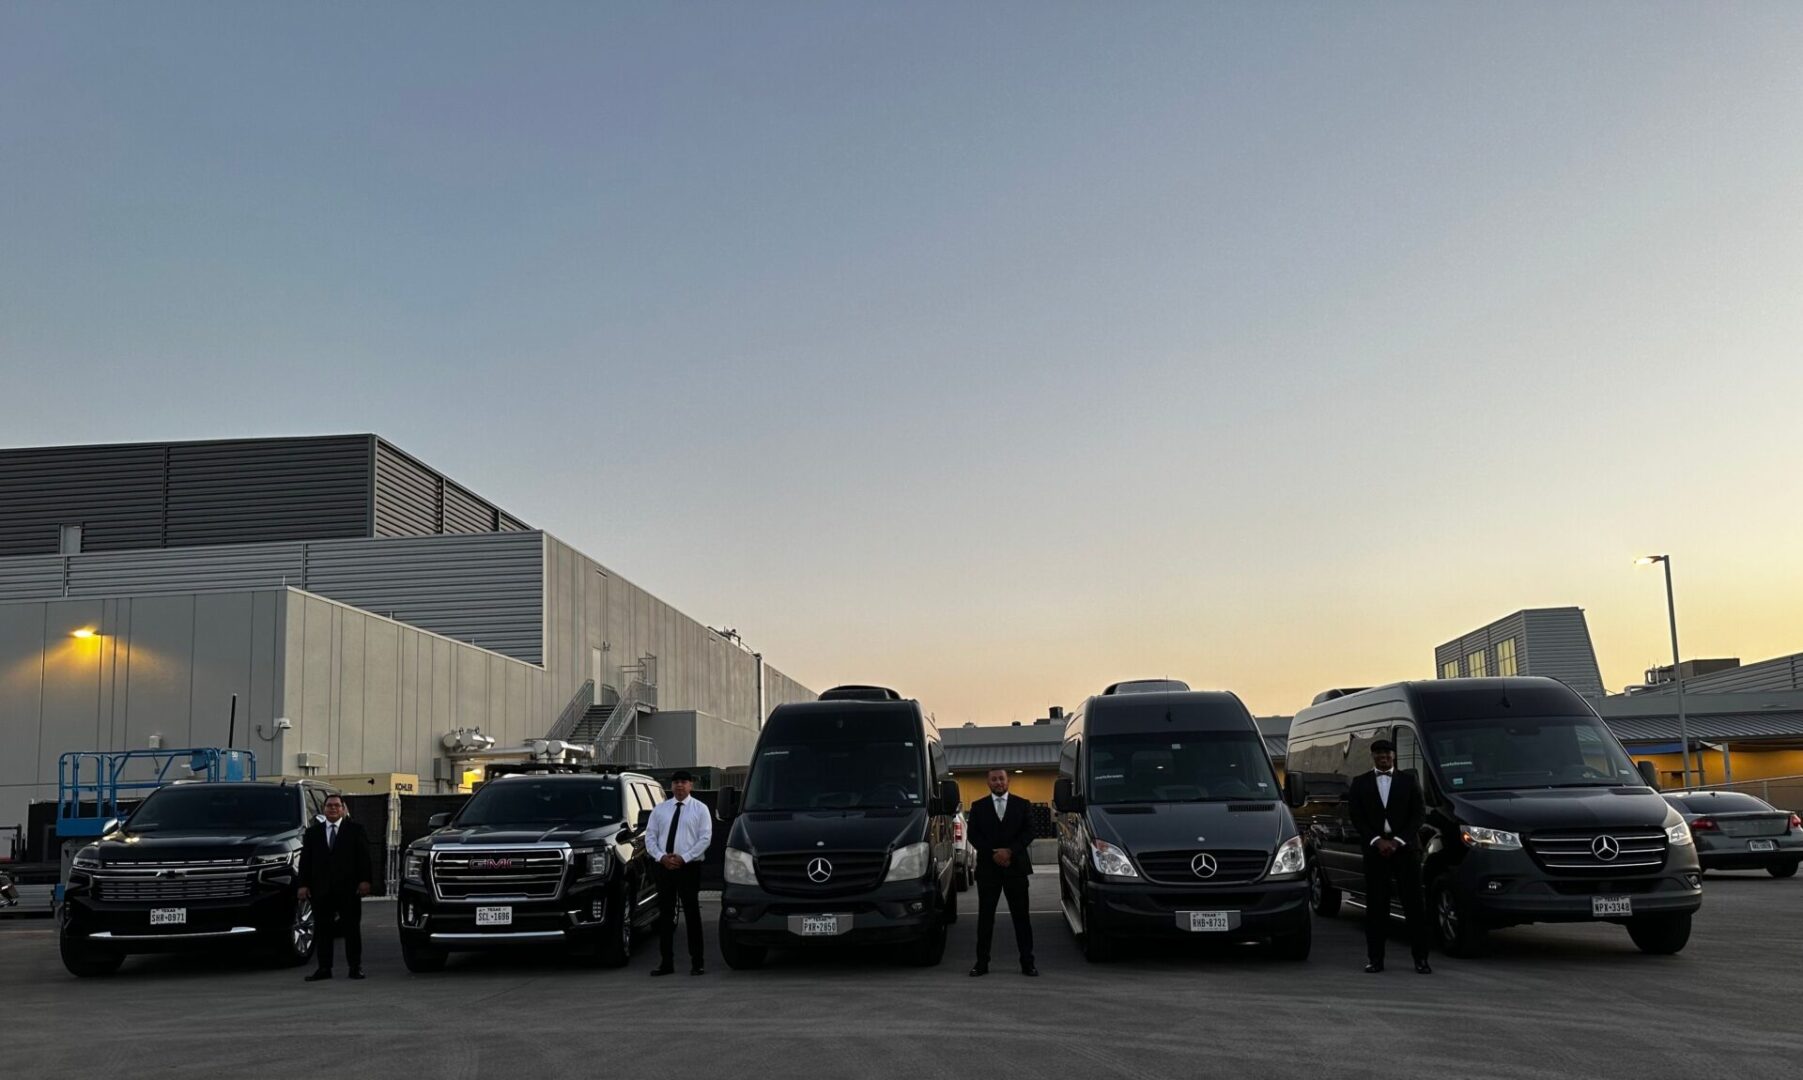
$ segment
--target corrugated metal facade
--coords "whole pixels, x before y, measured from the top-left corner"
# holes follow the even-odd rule
[[[378,437],[374,447],[376,478],[373,512],[374,534],[381,537],[484,533],[500,531],[530,531],[526,524]]]
[[[292,586],[530,663],[543,661],[543,535],[535,531],[460,537],[429,537],[219,546],[201,551],[148,551],[0,560],[0,600],[127,596]]]
[[[1771,659],[1737,668],[1685,680],[1686,693],[1769,692],[1803,690],[1803,652]],[[1642,694],[1675,694],[1675,684],[1662,684]],[[4,589],[4,582],[0,580],[0,589]]]
[[[1435,674],[1437,678],[1509,675],[1501,668],[1508,642],[1512,642],[1516,675],[1544,676],[1558,679],[1586,697],[1602,697],[1605,691],[1584,615],[1579,607],[1519,611],[1435,648]]]

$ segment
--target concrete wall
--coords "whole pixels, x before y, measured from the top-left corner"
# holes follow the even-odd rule
[[[757,726],[695,711],[661,711],[639,721],[638,733],[655,740],[662,766],[702,766],[725,767],[748,765],[754,752],[759,731]]]

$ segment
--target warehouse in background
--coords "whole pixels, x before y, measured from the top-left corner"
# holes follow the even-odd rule
[[[559,540],[530,526],[372,434],[0,450],[0,686],[0,826],[24,821],[27,800],[55,797],[58,755],[67,750],[226,745],[236,696],[235,745],[255,750],[265,775],[416,774],[422,793],[456,791],[494,757],[575,756],[572,747],[595,746],[603,759],[636,766],[742,765],[770,707],[815,696],[727,632],[697,622]]]

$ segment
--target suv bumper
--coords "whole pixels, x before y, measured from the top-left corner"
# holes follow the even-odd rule
[[[292,923],[294,898],[287,889],[258,892],[249,897],[229,900],[173,901],[154,904],[155,908],[183,908],[187,919],[181,924],[151,926],[150,915],[153,905],[142,903],[117,903],[94,900],[84,892],[71,889],[64,899],[65,935],[93,946],[128,953],[181,952],[240,942],[257,934],[284,931]]]
[[[1310,918],[1307,879],[1300,879],[1203,890],[1190,887],[1091,881],[1085,887],[1091,915],[1104,935],[1144,938],[1183,938],[1229,940],[1250,940],[1297,932]],[[1229,911],[1232,928],[1224,932],[1193,933],[1179,924],[1179,911]]]
[[[492,948],[513,948],[564,944],[572,938],[600,932],[618,901],[606,882],[567,889],[557,900],[474,902],[445,902],[436,899],[428,888],[417,883],[403,883],[396,906],[398,928],[402,937],[438,949],[459,951]],[[509,907],[512,921],[502,926],[477,926],[476,907]]]
[[[920,940],[928,934],[939,915],[934,906],[935,886],[924,882],[895,882],[849,896],[813,899],[769,893],[760,887],[728,884],[722,893],[721,930],[740,944],[761,947],[857,946],[902,943]],[[834,935],[804,936],[793,928],[792,916],[839,915],[844,929]]]

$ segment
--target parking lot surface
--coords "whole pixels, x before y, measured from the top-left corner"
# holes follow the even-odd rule
[[[763,971],[731,972],[712,953],[705,977],[688,977],[679,934],[679,974],[650,980],[656,942],[641,942],[628,969],[587,970],[547,957],[459,954],[443,974],[413,977],[401,966],[389,903],[365,905],[366,979],[304,985],[305,971],[260,969],[235,958],[135,957],[114,977],[79,981],[63,972],[48,919],[0,919],[0,1076],[21,1077],[316,1075],[533,1078],[642,1075],[888,1077],[1336,1077],[1796,1077],[1803,1068],[1803,878],[1712,874],[1690,946],[1676,957],[1646,957],[1614,926],[1527,927],[1498,932],[1491,957],[1464,962],[1434,955],[1435,975],[1414,974],[1401,935],[1392,940],[1390,971],[1366,976],[1358,909],[1316,923],[1314,956],[1304,964],[1277,963],[1256,947],[1154,946],[1099,967],[1082,960],[1056,907],[1056,880],[1043,872],[1032,882],[1040,979],[1019,976],[1006,916],[999,919],[993,972],[982,980],[967,977],[975,942],[975,893],[965,893],[944,964],[920,970],[872,953],[777,953]],[[710,950],[716,905],[707,903]]]

